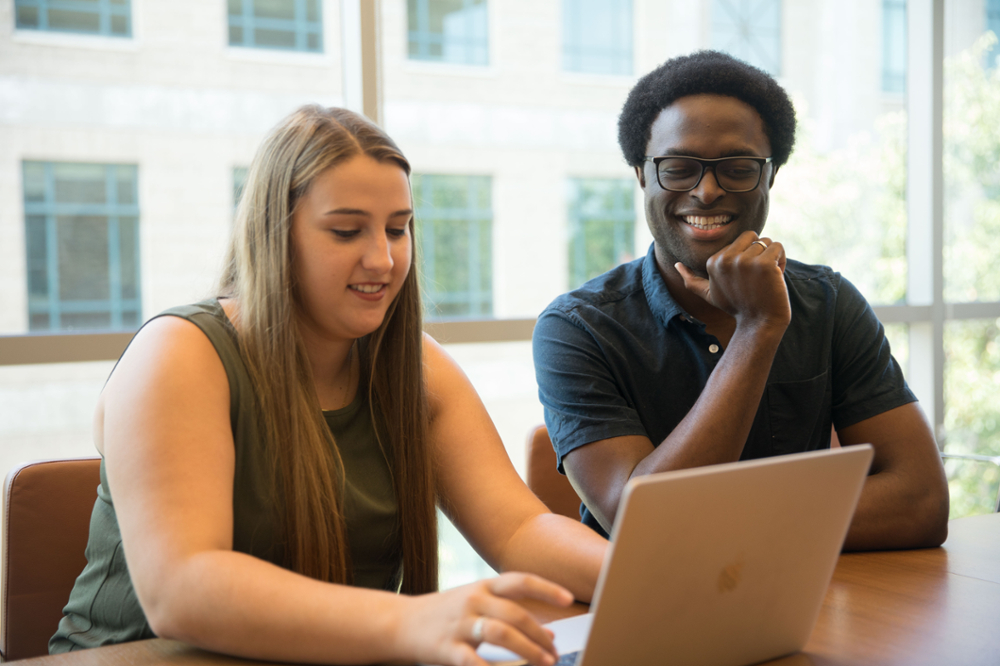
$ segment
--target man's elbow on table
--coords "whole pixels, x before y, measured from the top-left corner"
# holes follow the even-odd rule
[[[950,501],[947,483],[942,479],[942,483],[936,483],[924,489],[914,507],[912,524],[910,528],[913,536],[913,548],[928,548],[941,546],[947,538]]]
[[[891,481],[891,473],[882,472],[869,476],[844,547],[846,551],[910,549],[939,547],[946,539],[948,532],[949,500],[948,488],[943,472],[940,478],[910,478],[907,483],[898,485],[896,493],[886,493],[885,483]]]

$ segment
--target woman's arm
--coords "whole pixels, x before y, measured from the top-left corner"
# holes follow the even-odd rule
[[[213,346],[196,326],[179,318],[163,317],[145,326],[128,349],[105,388],[98,417],[98,442],[103,452],[130,575],[138,597],[152,629],[160,636],[179,639],[210,650],[254,658],[285,661],[353,663],[418,660],[432,663],[481,664],[472,647],[472,626],[480,614],[500,615],[515,631],[489,636],[538,664],[551,664],[552,639],[505,597],[537,598],[552,603],[569,603],[567,591],[533,576],[508,576],[439,594],[411,597],[318,582],[232,549],[234,450],[231,429],[228,379]]]
[[[513,467],[490,417],[467,377],[436,342],[425,335],[424,354],[425,374],[430,412],[429,440],[434,453],[442,508],[486,561],[498,571],[522,571],[540,575],[569,589],[580,600],[590,602],[607,547],[607,541],[579,522],[550,512],[526,486]]]

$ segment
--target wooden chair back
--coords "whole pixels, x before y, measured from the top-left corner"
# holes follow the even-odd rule
[[[527,485],[552,512],[580,520],[579,511],[581,500],[566,477],[558,472],[556,455],[546,428],[544,425],[534,428],[529,434],[526,449],[526,457]]]
[[[2,544],[0,548],[0,660],[9,661],[48,654],[48,640],[55,632],[75,581],[86,564],[85,553],[91,516],[100,482],[100,457],[54,460],[25,463],[10,471],[5,480],[2,507]]]

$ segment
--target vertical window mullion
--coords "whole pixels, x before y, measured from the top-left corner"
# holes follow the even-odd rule
[[[117,329],[122,328],[122,286],[120,252],[121,248],[120,235],[119,208],[118,204],[116,167],[108,166],[105,169],[105,200],[108,207],[107,214],[108,271],[109,291],[110,328]]]
[[[907,74],[906,97],[908,120],[907,177],[907,302],[912,305],[930,305],[930,320],[910,324],[910,385],[921,401],[939,439],[943,436],[944,400],[943,389],[944,359],[943,338],[944,316],[943,289],[943,40],[944,0],[909,0],[907,7]]]
[[[45,205],[49,212],[45,215],[46,233],[46,264],[48,288],[49,327],[57,330],[61,324],[61,314],[60,307],[58,253],[58,243],[55,207],[55,189],[54,166],[48,162],[45,166]]]
[[[100,27],[100,33],[106,35],[112,35],[111,22],[111,13],[110,0],[99,0],[98,8]]]
[[[423,59],[429,58],[429,14],[428,0],[417,0],[417,35],[418,55]]]
[[[475,206],[475,200],[479,184],[470,179],[465,180],[466,202],[466,210],[464,211],[467,245],[468,287],[470,314],[482,314],[481,305],[481,277],[479,256],[480,244],[480,222],[478,210]]]
[[[294,9],[294,24],[296,49],[302,51],[308,50],[307,38],[308,36],[308,29],[306,0],[295,0]]]
[[[244,45],[250,47],[255,46],[255,28],[253,7],[252,4],[253,0],[242,0],[243,20],[243,29]]]

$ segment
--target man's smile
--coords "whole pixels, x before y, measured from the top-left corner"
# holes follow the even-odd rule
[[[696,215],[685,215],[680,217],[689,225],[702,230],[711,230],[728,224],[732,219],[731,215],[700,216]]]

